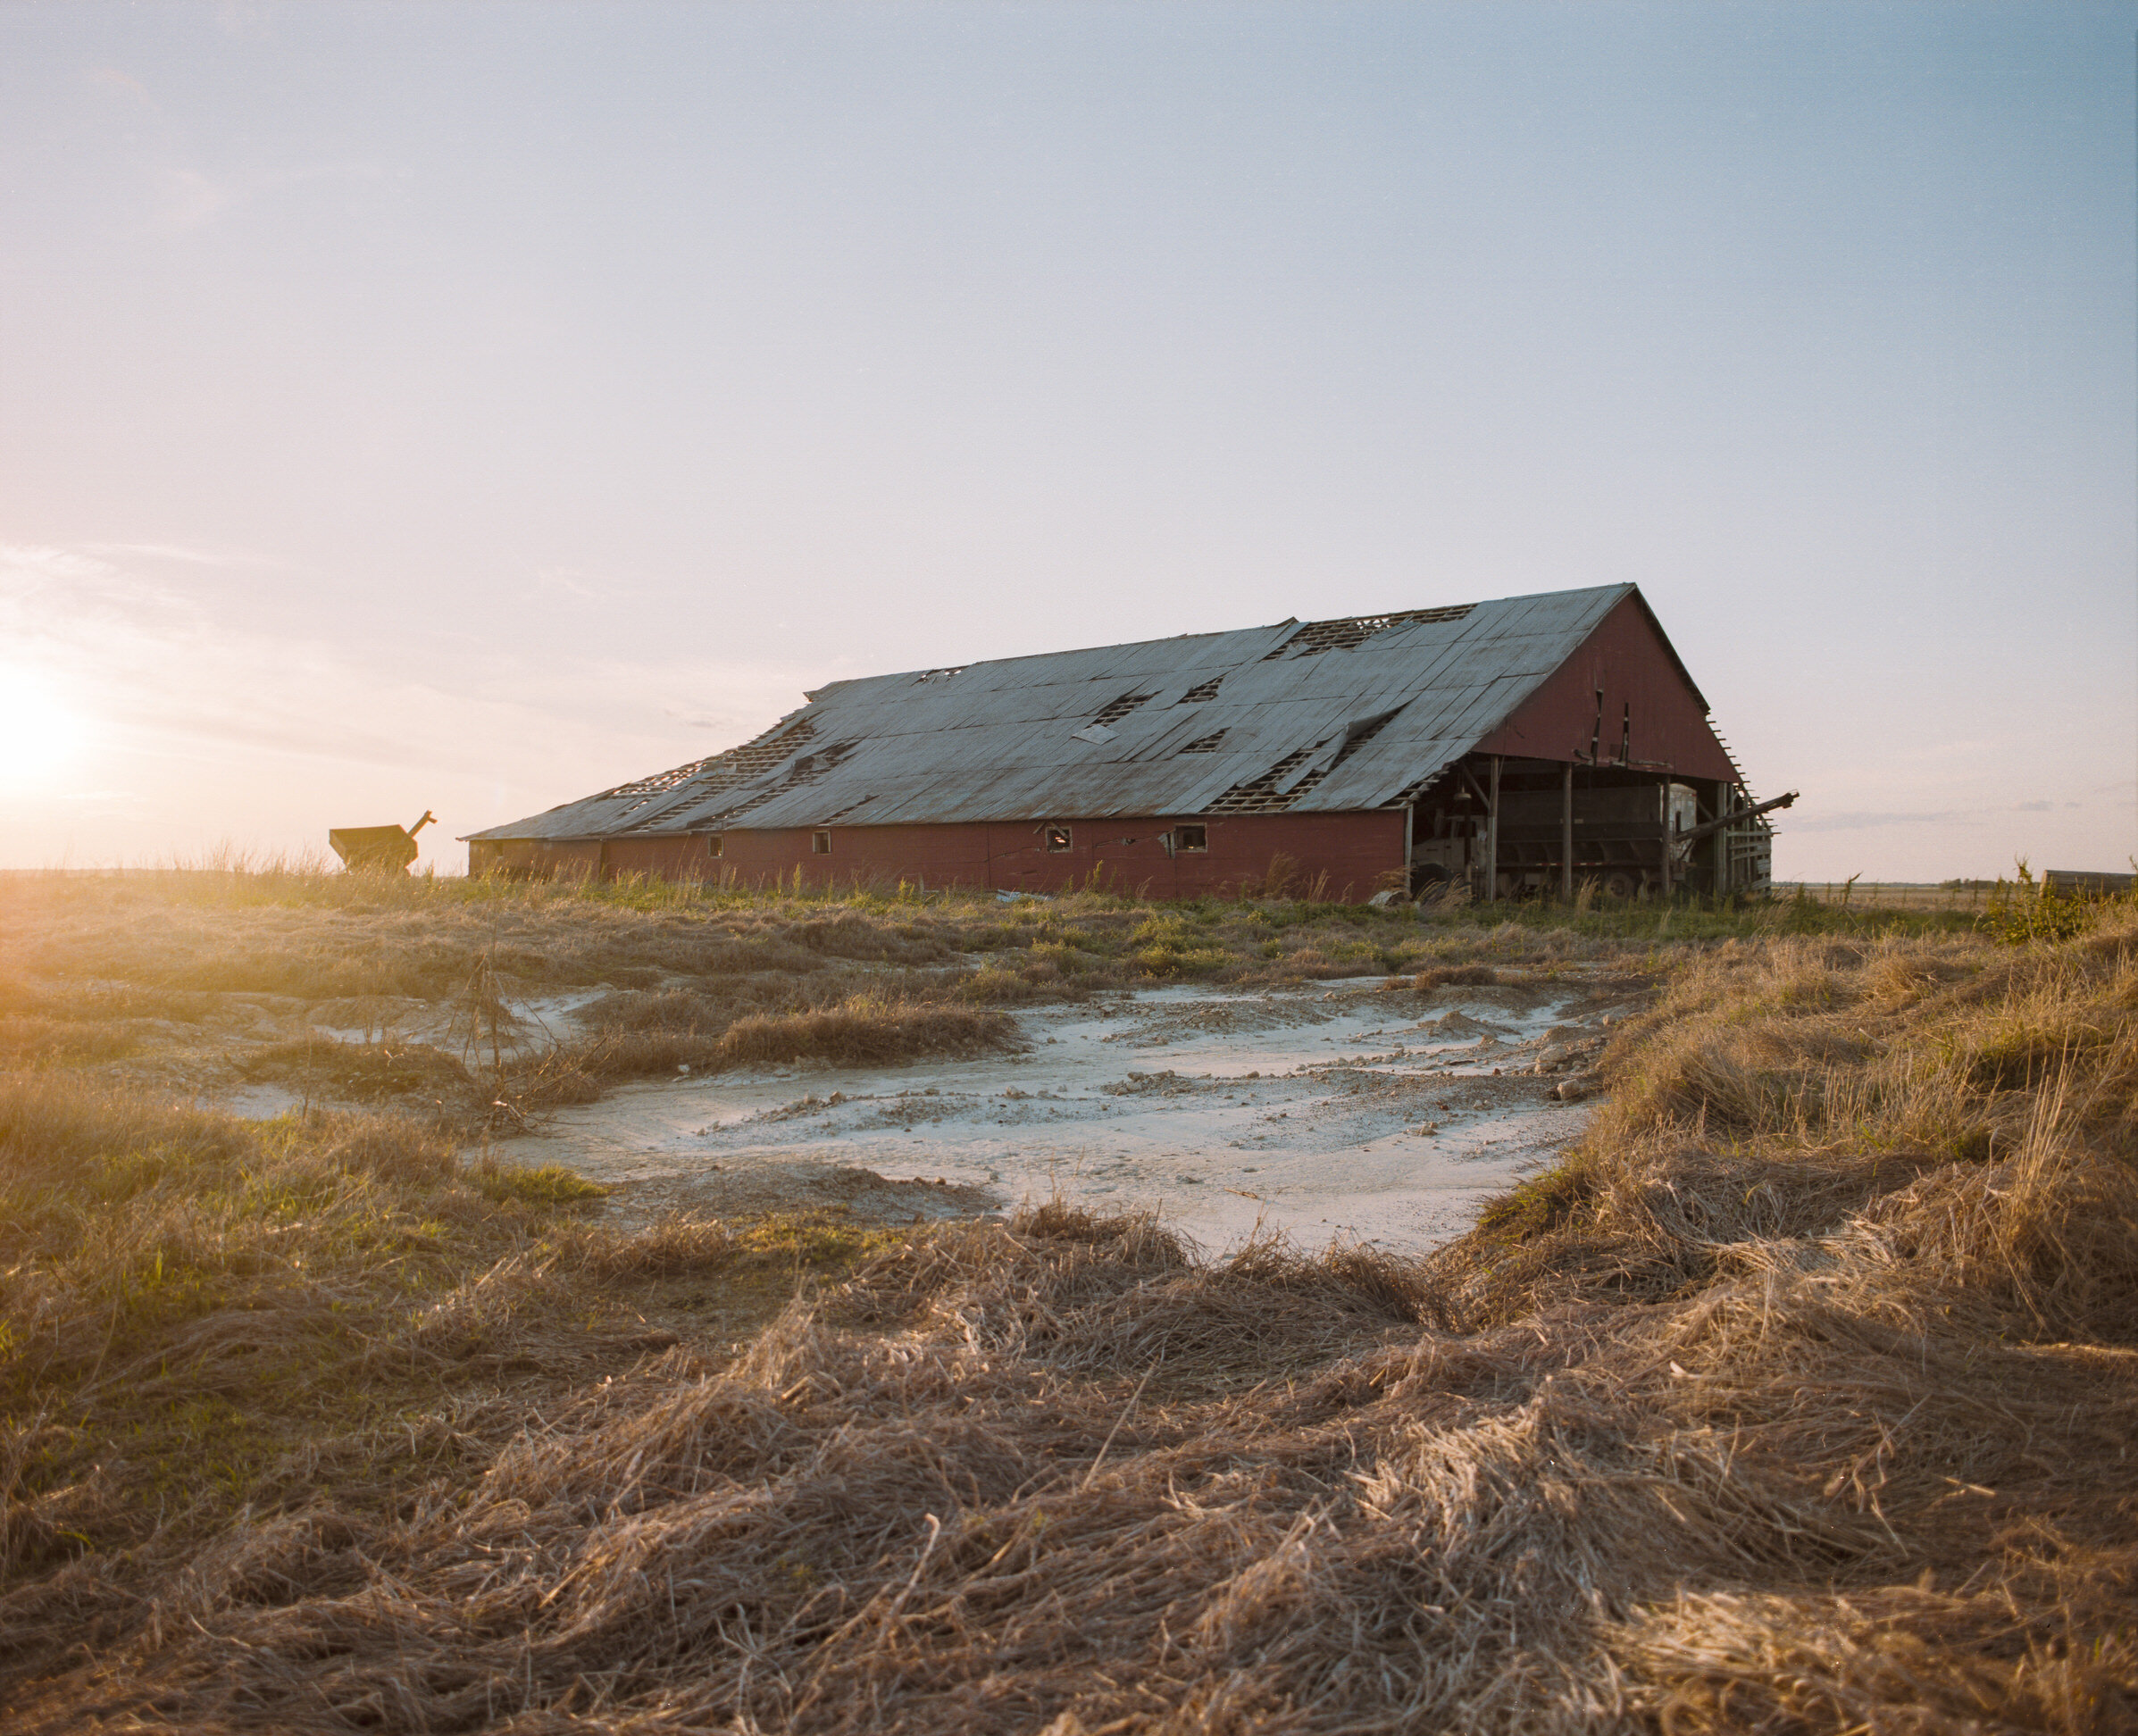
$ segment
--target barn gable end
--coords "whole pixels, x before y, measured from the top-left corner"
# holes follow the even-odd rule
[[[1619,762],[1688,779],[1741,782],[1741,774],[1709,721],[1708,707],[1642,597],[1635,590],[1620,601],[1566,661],[1521,702],[1500,727],[1481,739],[1474,751],[1575,763]]]

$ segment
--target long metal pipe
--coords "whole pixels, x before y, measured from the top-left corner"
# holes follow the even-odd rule
[[[1791,806],[1801,792],[1791,791],[1758,805],[1725,813],[1715,819],[1674,835],[1675,842],[1681,848],[1734,823]]]

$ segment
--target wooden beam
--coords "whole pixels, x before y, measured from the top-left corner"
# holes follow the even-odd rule
[[[1499,836],[1499,814],[1501,756],[1492,755],[1491,758],[1490,786],[1487,822],[1486,871],[1485,902],[1495,902],[1497,898],[1497,874]]]
[[[1669,784],[1667,780],[1658,787],[1662,807],[1662,844],[1660,868],[1660,892],[1666,900],[1671,897],[1674,889],[1675,865],[1674,850],[1674,827],[1671,808]]]
[[[1569,763],[1564,767],[1562,792],[1562,858],[1561,895],[1564,901],[1570,903],[1574,897],[1574,766]]]
[[[1716,833],[1712,845],[1714,868],[1710,880],[1716,896],[1726,896],[1730,891],[1730,830],[1725,826]],[[1726,781],[1717,780],[1715,785],[1716,794],[1713,805],[1716,817],[1724,820],[1731,811],[1732,788]]]

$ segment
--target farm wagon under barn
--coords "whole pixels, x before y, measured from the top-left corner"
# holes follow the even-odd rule
[[[1617,585],[1332,621],[1271,625],[832,682],[752,742],[469,837],[472,873],[720,880],[747,884],[885,882],[1049,891],[1095,882],[1181,898],[1266,882],[1273,863],[1292,864],[1297,887],[1353,901],[1385,889],[1464,883],[1480,898],[1570,891],[1587,880],[1611,892],[1760,889],[1768,881],[1771,836],[1701,696],[1636,587]]]

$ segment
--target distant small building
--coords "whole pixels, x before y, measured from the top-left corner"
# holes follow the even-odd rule
[[[746,884],[882,882],[1052,891],[1094,882],[1180,898],[1267,882],[1274,864],[1300,889],[1354,901],[1383,889],[1466,884],[1480,898],[1569,890],[1585,880],[1620,896],[1680,886],[1718,892],[1766,886],[1770,831],[1749,807],[1744,778],[1708,720],[1708,707],[1635,586],[1617,585],[1340,620],[1267,626],[838,681],[806,695],[809,703],[745,745],[470,837],[470,871],[529,876],[717,878]]]

